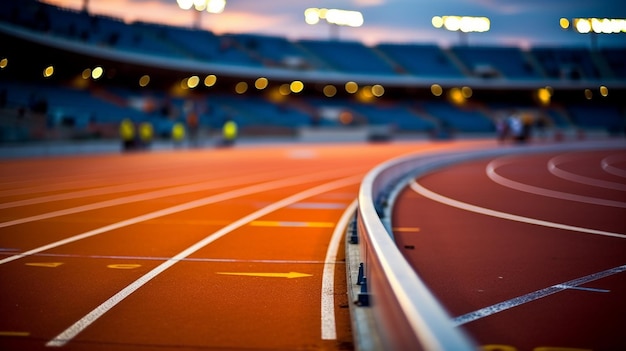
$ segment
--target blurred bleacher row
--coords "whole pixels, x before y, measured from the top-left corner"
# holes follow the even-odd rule
[[[358,42],[330,40],[298,40],[249,34],[215,34],[210,31],[148,23],[125,23],[119,19],[61,8],[31,0],[3,2],[0,6],[0,36],[6,44],[0,50],[0,59],[9,58],[7,69],[0,68],[1,141],[71,138],[117,137],[117,126],[123,118],[154,123],[156,136],[168,138],[174,124],[181,121],[190,113],[196,113],[204,130],[218,130],[226,118],[235,118],[243,134],[293,135],[302,127],[348,128],[362,126],[385,126],[395,133],[413,133],[444,137],[454,133],[493,133],[496,119],[516,111],[523,111],[548,126],[565,130],[569,129],[602,130],[611,134],[624,134],[626,111],[623,96],[626,85],[626,46],[593,50],[583,47],[538,47],[523,49],[514,47],[456,46],[445,48],[433,44],[385,43],[369,46]],[[70,66],[91,61],[90,48],[94,53],[111,52],[140,56],[120,56],[107,61],[109,66],[121,65],[119,76],[123,75],[124,57],[164,59],[168,64],[165,69],[153,68],[151,76],[169,76],[208,64],[227,68],[231,80],[263,76],[267,72],[279,72],[285,81],[305,77],[318,86],[324,83],[324,77],[336,85],[346,77],[384,82],[386,96],[367,100],[348,94],[338,94],[332,98],[316,93],[291,94],[288,98],[277,98],[252,89],[250,93],[239,94],[225,88],[174,93],[155,84],[142,89],[124,80],[124,84],[78,84],[69,76],[47,80],[11,71],[12,56],[21,62],[54,62],[59,45],[72,46],[66,43],[79,43]],[[431,92],[432,83],[446,82],[473,87],[473,98],[455,102]],[[537,101],[535,89],[552,84],[568,92],[547,102]],[[56,43],[57,49],[51,51],[40,42],[26,44],[28,36]],[[597,92],[599,85],[611,88],[609,96]]]

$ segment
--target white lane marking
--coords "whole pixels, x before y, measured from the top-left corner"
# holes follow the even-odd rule
[[[329,244],[326,255],[322,279],[321,300],[321,336],[323,340],[335,340],[337,337],[336,331],[334,291],[334,276],[336,260],[340,242],[347,227],[353,213],[355,212],[358,201],[354,200],[345,211],[336,225]]]
[[[507,310],[562,291],[593,281],[626,271],[626,265],[622,265],[617,267],[576,279],[564,283],[558,284],[521,296],[472,312],[454,318],[453,322],[458,326]]]
[[[321,174],[317,173],[268,182],[254,185],[222,193],[177,205],[135,217],[118,222],[67,238],[0,260],[0,265],[37,253],[103,233],[135,224],[157,218],[187,210],[230,199],[255,193],[297,184],[309,181],[320,179]]]
[[[626,155],[620,154],[608,156],[601,161],[601,165],[604,171],[611,174],[621,177],[626,178],[626,170],[616,167],[612,165],[613,163],[622,162],[626,160]]]
[[[609,232],[586,228],[568,225],[535,219],[489,209],[462,202],[440,195],[425,188],[414,179],[411,183],[410,186],[414,191],[423,196],[435,201],[454,207],[472,212],[499,218],[525,223],[542,226],[597,235],[599,235],[626,239],[626,234]]]
[[[568,154],[554,157],[548,161],[547,167],[552,174],[558,177],[569,181],[591,186],[622,191],[626,191],[626,184],[608,181],[584,176],[569,172],[559,168],[558,165],[567,162],[573,157]]]
[[[2,203],[0,205],[0,209],[16,207],[43,203],[102,195],[110,195],[116,193],[131,191],[137,191],[155,188],[165,188],[164,184],[173,179],[162,179],[147,181],[122,184],[72,191],[51,195],[41,196],[33,198]],[[179,187],[191,185],[183,185],[187,182],[206,184],[206,175],[203,180],[202,176],[194,175],[193,177],[177,178],[174,180],[179,183]],[[230,179],[235,178],[222,175],[223,179]],[[211,181],[216,183],[216,180]]]
[[[238,177],[232,177],[225,180],[216,180],[193,184],[179,186],[138,194],[93,203],[49,212],[0,223],[0,228],[12,226],[72,214],[120,205],[149,200],[188,193],[213,189],[223,187],[241,185],[251,178],[248,176],[240,176]],[[261,179],[274,178],[275,173],[271,173],[269,177],[266,173]]]
[[[60,347],[65,345],[86,328],[127,297],[148,282],[172,266],[213,242],[248,223],[279,209],[301,200],[329,191],[347,186],[359,182],[363,176],[351,176],[320,185],[301,192],[269,205],[246,216],[234,222],[211,234],[164,262],[117,293],[90,312],[47,343],[46,346],[51,347]]]
[[[626,208],[626,202],[615,201],[590,197],[551,190],[517,182],[504,177],[497,174],[496,169],[506,163],[501,159],[496,159],[489,163],[486,168],[486,174],[491,180],[503,186],[528,193],[560,199],[585,203],[622,208]]]

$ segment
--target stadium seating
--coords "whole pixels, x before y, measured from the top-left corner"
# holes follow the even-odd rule
[[[299,40],[299,44],[322,59],[330,69],[348,73],[391,75],[396,73],[391,64],[378,55],[370,48],[359,42],[345,41]]]
[[[422,77],[429,77],[446,78],[450,77],[459,78],[464,76],[460,70],[445,53],[442,49],[435,45],[428,45],[388,43],[383,43],[376,46],[377,49],[396,63],[401,70],[406,73]]]
[[[430,84],[444,81],[470,85],[478,81],[489,90],[490,77],[509,84],[529,81],[541,84],[546,81],[568,84],[574,81],[587,82],[596,87],[601,81],[622,82],[626,77],[626,49],[622,47],[592,50],[582,47],[537,47],[524,50],[515,47],[461,46],[445,48],[432,44],[400,43],[380,43],[371,47],[359,42],[332,40],[290,40],[280,37],[251,34],[216,34],[209,31],[150,23],[125,23],[119,19],[61,8],[33,0],[13,0],[0,7],[0,23],[26,29],[32,33],[74,41],[83,45],[128,53],[139,53],[160,58],[174,58],[178,62],[212,63],[237,68],[241,67],[262,76],[266,69],[285,70],[288,77],[298,78],[298,73],[303,71],[336,77],[373,77],[394,81],[408,78],[422,85],[396,88],[403,97],[378,100],[374,103],[359,101],[358,96],[341,95],[331,99],[305,93],[277,102],[260,93],[240,95],[218,89],[210,94],[199,93],[193,98],[206,107],[199,116],[203,127],[218,129],[226,118],[235,117],[243,132],[267,129],[292,131],[312,124],[337,127],[356,124],[375,126],[392,126],[396,132],[421,133],[447,129],[458,132],[489,133],[494,131],[493,117],[500,111],[513,108],[540,109],[531,99],[525,106],[503,104],[496,98],[476,104],[457,105],[429,95]],[[33,93],[49,102],[46,120],[48,126],[60,125],[82,131],[95,123],[114,127],[125,117],[137,121],[150,120],[155,126],[157,135],[167,137],[174,123],[183,119],[182,111],[188,98],[157,89],[147,91],[160,103],[167,101],[178,114],[167,115],[138,108],[132,102],[143,98],[141,94],[126,87],[104,85],[96,89],[72,89],[68,83],[52,86],[30,82],[0,80],[0,87],[9,93],[9,108],[31,105]],[[557,109],[542,107],[554,126],[560,128],[606,129],[613,133],[625,129],[625,110],[610,104],[581,102]],[[349,111],[352,119],[348,121],[335,118],[317,118],[320,111],[343,111]],[[4,135],[29,135],[22,126],[13,128],[6,118],[2,125]]]
[[[468,68],[474,75],[484,77],[502,77],[512,79],[526,79],[539,78],[540,76],[530,62],[524,56],[523,52],[519,49],[511,47],[490,47],[458,46],[451,49],[458,58],[468,66]]]
[[[549,78],[553,78],[573,80],[590,79],[596,79],[600,78],[600,73],[594,62],[589,50],[584,48],[564,48],[542,47],[530,49],[531,51],[543,68],[544,71]]]
[[[494,123],[490,118],[477,109],[469,107],[470,108],[458,108],[448,103],[432,101],[433,102],[424,102],[423,107],[430,115],[435,116],[440,120],[444,129],[449,129],[456,132],[488,133],[494,131]]]

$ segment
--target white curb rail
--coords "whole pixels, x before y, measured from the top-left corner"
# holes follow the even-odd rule
[[[357,214],[358,248],[365,278],[368,306],[359,308],[365,308],[373,320],[370,332],[384,350],[478,350],[477,345],[462,329],[454,325],[450,316],[402,255],[394,241],[388,220],[393,202],[394,193],[405,186],[412,178],[447,165],[474,159],[512,154],[573,151],[577,150],[607,148],[625,148],[624,140],[610,141],[552,144],[535,146],[531,145],[477,149],[460,152],[445,152],[411,155],[393,159],[378,166],[366,175],[359,190]],[[361,333],[358,337],[369,337]]]

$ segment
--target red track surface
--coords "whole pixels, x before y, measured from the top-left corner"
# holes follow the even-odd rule
[[[602,350],[626,350],[626,205],[626,149],[554,154],[522,155],[464,163],[440,170],[419,178],[414,185],[401,191],[394,207],[392,222],[398,246],[430,288],[457,321],[481,345],[490,350],[562,350],[566,348]],[[491,178],[487,173],[489,163],[493,170]],[[529,219],[545,221],[540,223],[528,223]],[[509,214],[517,216],[512,218],[501,218]],[[572,226],[557,228],[556,224]],[[486,208],[499,213],[485,212]]]
[[[339,247],[334,261],[326,260],[335,228],[346,207],[355,200],[361,176],[380,162],[410,152],[443,148],[464,148],[486,142],[462,142],[447,144],[408,144],[311,146],[245,148],[32,159],[0,162],[0,350],[37,350],[63,346],[68,350],[242,349],[352,349],[352,341],[345,278],[344,247]],[[330,335],[322,335],[324,315],[321,299],[325,263],[334,271]],[[619,245],[607,248],[619,256]]]

